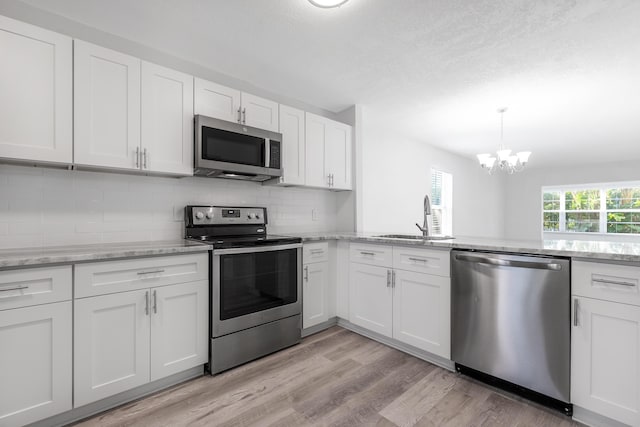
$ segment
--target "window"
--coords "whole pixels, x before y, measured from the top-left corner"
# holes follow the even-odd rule
[[[433,169],[431,171],[431,190],[432,234],[439,235],[453,235],[452,226],[452,174]]]
[[[542,189],[543,219],[543,232],[630,234],[640,234],[640,183],[611,183],[570,188],[547,187]]]

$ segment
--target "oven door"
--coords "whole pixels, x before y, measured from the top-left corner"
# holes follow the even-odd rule
[[[302,244],[294,244],[247,248],[241,248],[214,250],[212,258],[212,290],[211,294],[212,320],[212,336],[217,337],[301,313],[301,284],[302,280],[301,251]]]

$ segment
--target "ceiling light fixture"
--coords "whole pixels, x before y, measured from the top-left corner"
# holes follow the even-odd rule
[[[342,5],[348,1],[349,0],[309,0],[310,3],[320,8],[333,8],[338,7]]]
[[[504,143],[504,114],[507,110],[507,108],[501,108],[497,110],[501,117],[501,138],[499,148],[495,157],[485,153],[476,155],[482,168],[486,169],[490,174],[497,170],[500,170],[511,174],[522,171],[525,167],[531,153],[530,151],[519,152],[512,156],[510,149],[505,148]]]

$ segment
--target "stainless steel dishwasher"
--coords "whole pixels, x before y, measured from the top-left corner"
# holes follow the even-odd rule
[[[541,256],[528,256],[498,253],[452,250],[452,357],[458,371],[523,395],[571,415],[570,393],[570,259]]]

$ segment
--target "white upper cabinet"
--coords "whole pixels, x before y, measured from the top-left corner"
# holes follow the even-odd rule
[[[137,58],[85,42],[74,40],[74,160],[76,164],[125,169],[140,169],[140,152],[141,76],[140,71],[141,61]]]
[[[240,105],[241,99],[241,92],[203,79],[195,78],[194,113],[196,114],[233,122],[241,122],[241,109]]]
[[[280,179],[280,183],[288,185],[305,185],[305,116],[304,111],[283,105],[280,105],[279,118],[280,125],[279,126],[280,132],[283,136],[282,147],[282,159],[283,175]]]
[[[151,63],[142,62],[142,136],[141,147],[142,153],[141,162],[142,170],[189,175],[193,175],[193,77],[189,75]]]
[[[241,95],[241,102],[242,112],[241,110],[242,123],[252,127],[264,129],[275,132],[279,131],[279,104],[273,101],[243,92]]]
[[[0,54],[2,58],[0,69],[0,110],[0,158],[60,163],[72,163],[72,38],[4,17],[0,15]]]
[[[330,189],[349,190],[352,188],[351,179],[351,146],[352,142],[351,131],[351,126],[337,122],[329,120],[326,125],[325,130],[325,161],[326,173],[330,175]]]
[[[322,187],[337,190],[350,190],[352,186],[351,178],[352,172],[351,158],[352,142],[352,130],[351,126],[310,113],[306,113],[305,170],[305,182],[307,186]]]
[[[242,92],[219,84],[196,78],[195,83],[195,114],[201,115],[242,124],[275,132],[279,131],[279,104],[273,101]]]

